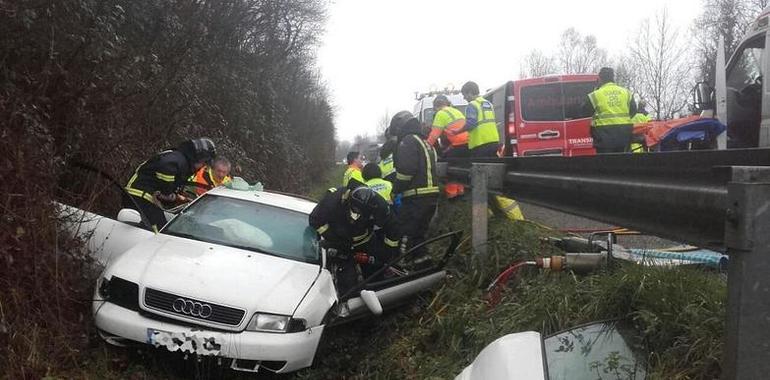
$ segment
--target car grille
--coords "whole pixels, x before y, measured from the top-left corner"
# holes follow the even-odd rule
[[[169,293],[148,288],[145,290],[144,303],[148,307],[184,317],[227,325],[236,326],[240,324],[245,314],[244,310],[234,308],[215,304]],[[186,310],[180,311],[174,309],[174,302],[179,299],[210,306],[211,310],[210,316],[206,313],[202,316],[197,313],[192,313]]]

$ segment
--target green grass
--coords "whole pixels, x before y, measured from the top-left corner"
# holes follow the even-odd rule
[[[452,275],[440,289],[398,312],[386,316],[341,327],[328,333],[315,368],[298,373],[297,378],[308,379],[350,378],[355,379],[451,379],[473,360],[482,348],[497,338],[510,333],[532,330],[547,334],[587,322],[611,318],[622,318],[632,323],[646,340],[651,352],[649,358],[651,378],[713,378],[719,376],[725,312],[726,286],[718,274],[685,268],[661,269],[625,264],[587,276],[531,270],[507,292],[498,306],[490,309],[483,300],[485,287],[498,271],[514,260],[560,253],[555,248],[539,241],[550,232],[529,223],[513,222],[495,216],[490,222],[489,257],[482,259],[473,257],[467,245],[462,246],[449,268]],[[441,203],[438,232],[469,227],[469,210],[466,203]]]

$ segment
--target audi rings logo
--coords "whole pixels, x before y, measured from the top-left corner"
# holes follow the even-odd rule
[[[175,312],[196,317],[205,318],[203,319],[209,318],[212,314],[212,308],[210,305],[203,303],[186,299],[180,297],[175,299],[172,305],[172,307]]]

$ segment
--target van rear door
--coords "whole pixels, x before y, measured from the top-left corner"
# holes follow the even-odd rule
[[[594,89],[596,82],[596,75],[568,75],[566,76],[554,76],[517,81],[514,86],[516,97],[519,101],[515,102],[516,116],[517,154],[523,156],[548,155],[578,156],[595,154],[590,132],[591,114],[585,111],[583,106],[589,93]]]

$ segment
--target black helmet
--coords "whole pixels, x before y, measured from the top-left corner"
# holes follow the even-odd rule
[[[351,191],[348,203],[349,209],[349,216],[351,220],[355,221],[362,217],[367,218],[372,214],[376,206],[375,199],[378,195],[370,188],[366,186],[361,186],[349,191]]]
[[[209,138],[204,137],[200,138],[191,140],[194,149],[195,161],[198,162],[207,162],[211,160],[216,157],[216,148],[214,142]]]
[[[419,127],[419,124],[416,119],[411,112],[405,110],[399,112],[395,114],[391,120],[390,124],[388,128],[390,134],[399,138],[403,137],[409,130],[414,129],[413,133],[417,131],[415,127]]]

